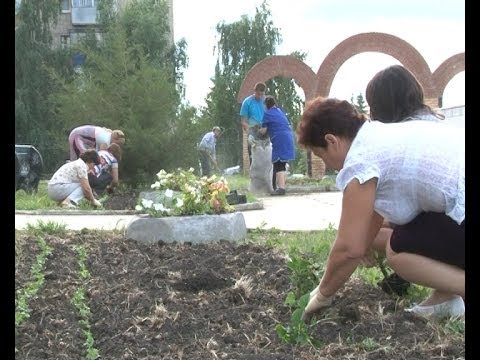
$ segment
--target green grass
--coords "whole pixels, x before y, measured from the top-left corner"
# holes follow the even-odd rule
[[[236,190],[240,192],[246,192],[248,191],[249,183],[249,178],[245,176],[238,174],[234,175],[225,176],[226,181],[227,180],[230,190]]]
[[[275,247],[284,251],[287,253],[304,254],[318,258],[323,261],[326,257],[335,238],[336,234],[336,230],[331,224],[327,229],[320,231],[294,232],[286,232],[276,229],[266,230],[259,228],[253,230],[249,230],[249,239],[253,242],[260,244],[263,244]]]
[[[49,221],[45,222],[41,220],[37,220],[37,222],[33,225],[29,223],[27,224],[26,231],[31,234],[35,236],[40,236],[44,234],[62,236],[64,236],[67,232],[65,224],[58,223],[53,221]]]
[[[37,210],[62,209],[59,205],[48,197],[47,188],[48,180],[41,180],[36,193],[29,194],[22,190],[18,190],[15,194],[15,210]],[[257,197],[248,190],[250,181],[249,177],[239,174],[233,175],[225,176],[229,186],[230,190],[237,190],[239,194],[246,195],[247,199],[247,202],[251,203],[257,201]],[[334,177],[329,176],[322,179],[312,179],[307,177],[298,179],[296,179],[289,177],[287,180],[287,184],[298,186],[316,186],[328,188],[332,188],[335,184]],[[84,199],[79,203],[79,209],[88,210],[93,209],[92,205]],[[117,189],[117,193],[124,191],[131,191],[132,189],[127,188],[123,184]]]
[[[48,195],[47,188],[48,180],[40,180],[38,188],[38,192],[29,194],[22,190],[16,191],[15,196],[15,210],[42,210],[61,209],[61,206],[58,205],[56,201],[51,200]],[[79,209],[86,210],[91,210],[95,208],[86,199],[82,199],[78,206]]]
[[[57,209],[61,207],[57,203],[49,198],[47,192],[47,180],[41,180],[38,187],[38,192],[29,194],[22,190],[16,191],[15,196],[15,210],[27,210],[50,209]]]

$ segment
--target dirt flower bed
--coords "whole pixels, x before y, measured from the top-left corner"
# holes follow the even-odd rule
[[[311,335],[322,343],[322,347],[316,348],[308,344],[298,345],[282,342],[275,329],[277,324],[289,325],[292,311],[284,302],[288,292],[293,290],[285,256],[271,248],[250,244],[235,244],[224,242],[200,245],[178,244],[163,244],[147,245],[126,239],[118,233],[84,230],[60,236],[44,236],[45,240],[53,250],[44,267],[44,284],[29,302],[30,316],[17,327],[15,341],[16,359],[86,359],[85,325],[72,301],[78,288],[84,286],[86,304],[90,310],[88,319],[94,347],[101,359],[253,359],[257,360],[298,359],[463,359],[465,355],[464,336],[443,334],[435,325],[404,312],[398,301],[378,288],[366,285],[358,280],[351,280],[335,298],[332,306],[311,330]],[[31,269],[39,250],[34,237],[16,232],[16,290],[27,286]],[[78,252],[79,245],[86,251],[85,269],[91,274],[87,279],[81,277]]]
[[[139,193],[135,192],[122,192],[120,193],[115,193],[108,196],[103,204],[103,207],[108,210],[134,210],[138,202],[139,197]]]

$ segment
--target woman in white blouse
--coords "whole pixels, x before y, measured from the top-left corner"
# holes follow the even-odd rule
[[[79,159],[63,164],[53,175],[48,184],[48,196],[53,200],[58,202],[60,206],[68,208],[76,208],[79,202],[84,198],[90,201],[95,208],[102,205],[94,196],[88,180],[88,171],[94,168],[94,166],[99,164],[100,162],[98,153],[93,149],[88,149],[80,155]]]
[[[319,97],[307,104],[297,131],[298,143],[320,157],[328,167],[338,170],[337,187],[343,191],[342,209],[338,232],[327,261],[325,273],[318,287],[311,292],[310,299],[304,313],[304,320],[309,321],[313,314],[330,304],[333,296],[346,282],[365,256],[372,248],[386,253],[388,263],[401,277],[413,283],[432,288],[430,297],[412,309],[415,313],[428,316],[460,316],[464,315],[465,272],[465,138],[461,130],[439,122],[415,121],[386,124],[376,121],[368,121],[365,115],[359,113],[349,102]],[[374,241],[384,220],[396,225],[385,248],[378,248]]]

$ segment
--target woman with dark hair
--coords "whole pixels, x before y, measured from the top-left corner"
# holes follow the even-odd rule
[[[48,196],[53,200],[58,202],[60,206],[68,208],[76,208],[79,202],[84,198],[88,199],[95,208],[102,205],[94,196],[88,180],[88,171],[94,168],[94,166],[99,164],[100,162],[98,153],[93,149],[88,149],[80,155],[80,159],[63,164],[53,175],[48,184]]]
[[[366,89],[366,100],[370,108],[370,119],[388,123],[401,122],[411,120],[428,120],[437,121],[445,119],[443,115],[434,111],[429,106],[424,103],[424,92],[422,87],[413,74],[403,66],[399,65],[394,65],[386,68],[375,75],[369,82]]]
[[[409,310],[421,315],[436,317],[464,316],[465,276],[465,141],[461,130],[443,123],[411,120],[407,123],[384,124],[378,121],[368,121],[365,115],[359,113],[349,102],[319,97],[307,104],[297,130],[297,140],[300,145],[310,150],[324,161],[327,167],[338,170],[337,187],[343,191],[342,209],[338,232],[326,264],[326,269],[318,287],[311,292],[309,302],[305,309],[304,320],[309,321],[313,314],[330,304],[334,294],[343,286],[371,248],[376,248],[375,240],[384,220],[396,224],[386,246],[387,263],[405,280],[434,289],[429,298]]]
[[[287,117],[283,110],[277,107],[275,100],[272,96],[267,96],[265,100],[265,105],[266,109],[264,114],[262,127],[258,131],[259,135],[264,135],[268,133],[272,145],[272,149],[273,177],[276,183],[272,184],[275,190],[271,195],[285,195],[286,191],[286,166],[289,161],[295,160],[295,152],[293,132]]]
[[[401,65],[392,65],[378,72],[369,82],[366,89],[366,99],[370,109],[370,118],[385,123],[394,123],[412,120],[440,121],[444,119],[443,114],[437,113],[430,107],[424,103],[424,92],[421,85],[410,71]],[[378,238],[375,243],[382,244],[386,244],[392,233],[393,224],[385,222],[378,234]],[[395,283],[400,291],[405,291],[410,284],[393,272],[385,281],[385,284],[391,282]],[[372,259],[372,254],[365,260],[365,264],[372,265],[375,263]],[[391,290],[386,285],[385,290]]]

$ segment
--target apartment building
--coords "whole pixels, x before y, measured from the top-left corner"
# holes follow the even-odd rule
[[[76,42],[87,33],[87,29],[94,29],[97,39],[101,40],[102,32],[99,26],[97,6],[100,0],[60,0],[60,12],[57,24],[52,29],[53,46],[56,47],[58,46],[67,47]],[[173,0],[166,0],[169,8],[169,23],[171,31],[169,38],[172,45],[174,40],[173,29]],[[118,11],[122,10],[129,0],[116,0],[115,5]]]

